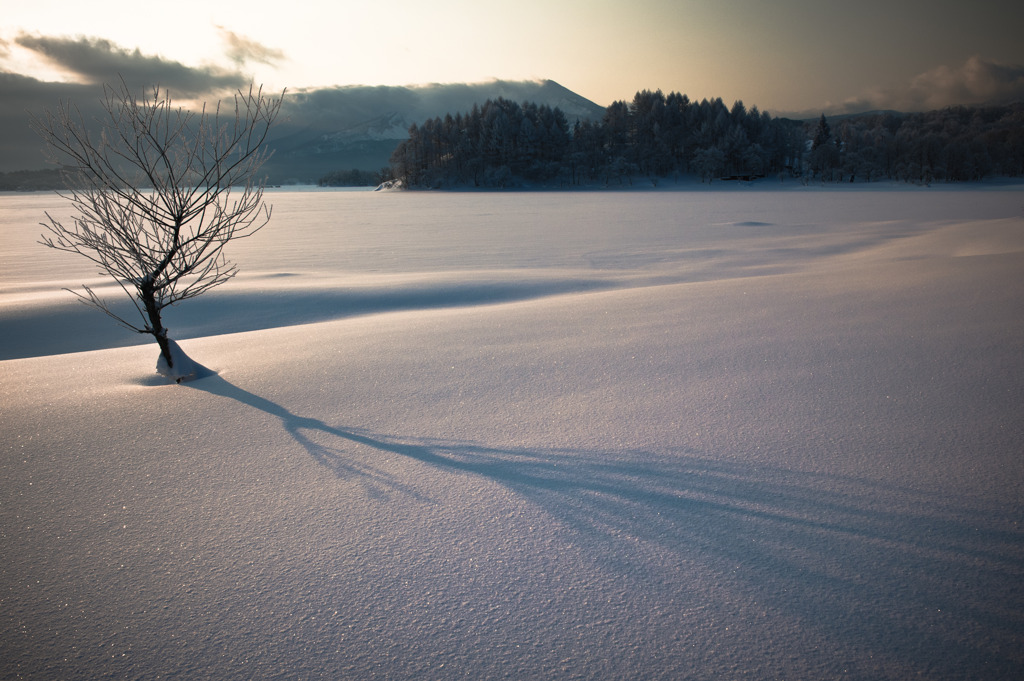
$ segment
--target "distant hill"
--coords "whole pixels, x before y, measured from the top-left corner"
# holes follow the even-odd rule
[[[388,166],[391,153],[399,142],[407,138],[409,127],[435,117],[469,111],[474,104],[481,105],[488,99],[504,98],[520,103],[526,101],[560,108],[570,120],[600,120],[606,109],[551,81],[496,81],[476,84],[437,84],[413,87],[369,86],[351,86],[303,91],[288,94],[268,145],[275,153],[266,166],[272,184],[306,183],[313,182],[331,171],[355,169],[378,170]]]
[[[314,182],[329,172],[353,170],[376,171],[387,166],[394,147],[408,136],[409,125],[449,113],[468,112],[473,105],[501,97],[521,103],[527,101],[560,108],[570,120],[599,120],[605,109],[552,81],[494,81],[474,84],[438,84],[402,87],[347,86],[291,91],[286,96],[279,119],[271,131],[270,147],[276,152],[265,168],[272,184]],[[42,142],[30,128],[28,112],[40,113],[46,109],[54,109],[60,101],[71,101],[81,109],[85,121],[105,116],[97,101],[99,91],[96,86],[43,82],[18,74],[0,73],[0,164],[0,189],[39,188],[59,182],[42,153]],[[26,173],[22,172],[50,169],[48,173]]]

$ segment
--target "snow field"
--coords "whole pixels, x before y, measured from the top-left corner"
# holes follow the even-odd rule
[[[1024,551],[1020,404],[1024,401],[1024,226],[1018,189],[971,191],[642,193],[571,195],[276,194],[274,223],[232,252],[244,273],[217,293],[174,309],[167,325],[188,353],[218,374],[180,387],[159,383],[155,344],[115,348],[108,340],[126,334],[97,312],[68,308],[41,283],[80,275],[72,262],[54,276],[54,253],[0,280],[2,439],[0,443],[0,676],[88,678],[835,678],[1017,678],[1024,667]],[[53,341],[23,334],[51,330],[53,310],[69,311],[77,331]],[[29,211],[4,197],[3,231]],[[5,233],[4,253],[18,254],[25,239]]]

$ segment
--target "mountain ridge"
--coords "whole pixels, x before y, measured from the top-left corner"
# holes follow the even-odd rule
[[[504,98],[521,103],[526,101],[561,109],[569,120],[599,120],[606,109],[551,80],[525,81],[494,80],[481,83],[432,84],[419,86],[343,86],[288,93],[268,145],[274,154],[265,167],[271,182],[277,184],[313,183],[328,172],[355,169],[374,171],[387,166],[392,152],[399,142],[407,137],[409,127],[431,118],[466,112],[490,99]]]

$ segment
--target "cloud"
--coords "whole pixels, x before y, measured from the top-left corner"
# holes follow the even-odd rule
[[[603,115],[604,109],[552,81],[520,81],[492,80],[478,83],[439,83],[411,86],[377,86],[355,85],[288,91],[277,127],[279,132],[291,126],[320,130],[327,133],[368,123],[393,114],[400,114],[406,125],[413,122],[420,123],[427,118],[469,112],[474,104],[481,105],[487,100],[502,97],[516,102],[531,101],[559,107],[572,123],[578,118],[594,120]],[[401,138],[407,137],[403,129]]]
[[[61,69],[75,76],[77,80],[93,84],[115,81],[122,77],[133,89],[147,88],[157,85],[170,92],[175,98],[192,99],[208,96],[243,87],[249,80],[239,72],[223,70],[215,67],[189,67],[179,62],[142,54],[138,49],[132,50],[125,49],[106,39],[83,37],[71,38],[21,34],[14,39],[17,44],[35,53]]]
[[[281,50],[268,47],[256,41],[229,30],[222,26],[217,26],[228,47],[227,56],[239,66],[247,62],[255,62],[269,65],[273,65],[285,59],[285,53]]]
[[[983,104],[1004,104],[1024,99],[1024,66],[999,64],[974,55],[961,68],[951,69],[943,66],[918,76],[912,81],[910,90],[918,99],[932,108],[954,104],[976,105]]]
[[[850,113],[890,109],[908,112],[934,110],[956,105],[973,106],[1006,104],[1017,101],[1024,101],[1024,66],[1004,64],[985,59],[979,56],[972,56],[961,66],[953,68],[943,65],[913,77],[904,88],[873,89],[858,97],[847,100],[837,107],[830,107],[841,113]]]
[[[29,51],[71,76],[72,82],[54,82],[41,80],[0,68],[0,172],[46,167],[40,138],[29,128],[30,114],[39,115],[45,110],[55,110],[60,102],[70,102],[80,109],[85,121],[103,117],[101,83],[116,83],[121,77],[137,95],[155,86],[170,93],[175,101],[186,103],[190,100],[212,101],[248,85],[250,79],[240,71],[209,66],[191,67],[178,62],[123,48],[108,40],[99,38],[31,35],[23,33],[6,42],[0,38],[0,60],[10,55],[16,45]],[[256,54],[255,43],[250,42],[250,53]],[[263,55],[269,59],[272,49]]]

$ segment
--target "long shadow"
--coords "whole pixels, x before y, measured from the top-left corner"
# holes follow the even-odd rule
[[[607,290],[619,284],[607,279],[551,278],[533,280],[422,284],[414,287],[275,289],[256,291],[220,291],[192,300],[186,308],[170,313],[165,321],[176,339],[181,340],[209,335],[244,332],[314,323],[389,312],[479,306],[524,301],[565,294]],[[15,359],[129,346],[150,343],[152,339],[127,332],[94,309],[76,302],[70,294],[65,297],[36,305],[4,310],[0,327],[0,360]],[[112,296],[111,303],[114,312],[130,320],[136,315],[129,301]],[[68,328],[76,328],[74,335],[62,331]]]
[[[386,474],[349,450],[356,444],[446,470],[469,473],[499,483],[541,507],[595,549],[593,560],[608,570],[645,583],[655,592],[682,588],[662,562],[644,560],[641,546],[683,562],[696,560],[751,589],[759,601],[796,615],[810,625],[842,641],[846,650],[860,650],[902,661],[906,670],[926,670],[929,678],[963,678],[983,669],[986,678],[1024,678],[1024,530],[1020,527],[1021,506],[997,512],[957,500],[868,481],[722,461],[684,450],[666,455],[643,451],[499,448],[472,442],[391,436],[331,425],[319,419],[297,416],[282,406],[214,376],[187,385],[235,401],[279,418],[284,429],[320,464],[342,477],[359,476],[382,494],[388,490],[428,500],[429,493]]]
[[[298,416],[276,403],[233,385],[217,374],[200,379],[180,384],[233,400],[279,418],[284,429],[317,463],[343,478],[359,477],[373,496],[380,498],[389,490],[400,492],[422,500],[427,498],[413,487],[385,474],[374,467],[361,464],[356,458],[344,456],[345,450],[339,443],[349,442],[367,446],[380,451],[388,451],[410,457],[416,453],[407,448],[329,425],[319,419]],[[311,438],[310,433],[322,433],[339,441],[331,444],[322,444]]]

